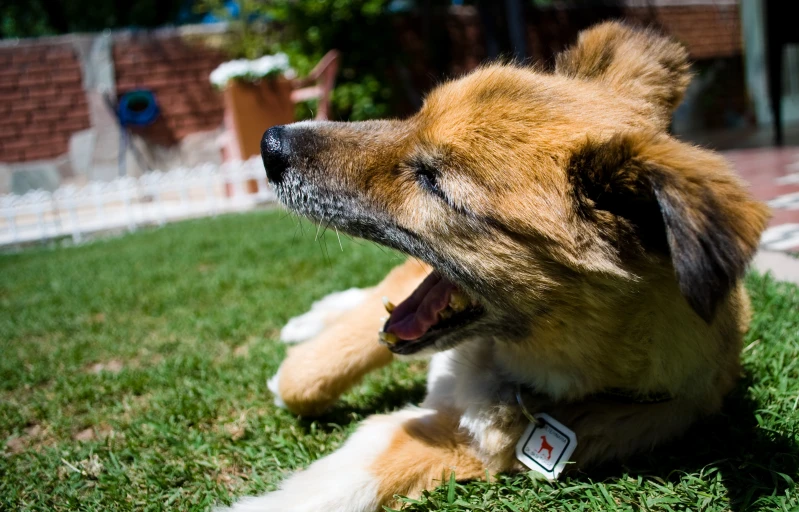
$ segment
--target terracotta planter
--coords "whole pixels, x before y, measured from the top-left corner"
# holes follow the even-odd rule
[[[270,127],[294,122],[294,105],[291,100],[292,85],[290,81],[282,77],[264,79],[255,83],[236,80],[230,80],[224,90],[225,116],[225,126],[230,139],[226,145],[225,159],[237,159],[246,160],[254,156],[260,155],[260,142],[264,132]],[[248,193],[255,193],[259,190],[256,180],[249,180],[246,187]],[[228,196],[233,191],[228,190]]]
[[[236,80],[230,80],[224,90],[226,128],[234,135],[240,158],[244,160],[260,154],[260,141],[264,132],[272,126],[294,122],[294,106],[291,100],[292,85],[290,81],[282,77],[272,79],[266,79],[253,83]]]

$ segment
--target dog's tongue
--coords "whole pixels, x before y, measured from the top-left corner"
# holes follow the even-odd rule
[[[385,332],[391,333],[401,340],[415,340],[421,337],[433,326],[439,321],[439,313],[447,307],[452,293],[458,287],[437,273],[433,271],[408,298],[394,308],[385,326]]]

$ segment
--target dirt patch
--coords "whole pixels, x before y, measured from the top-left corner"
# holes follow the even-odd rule
[[[103,440],[116,435],[113,429],[110,425],[103,423],[102,425],[89,427],[79,431],[72,436],[72,439],[81,442],[87,442],[97,440]]]
[[[55,441],[50,431],[49,427],[43,426],[39,424],[34,424],[25,428],[21,434],[8,440],[5,445],[5,450],[10,454],[18,454],[31,449],[37,451],[46,446],[52,445]]]
[[[248,476],[247,472],[241,466],[229,464],[224,460],[215,471],[213,477],[217,483],[225,486],[230,492],[240,487],[243,481],[247,480]]]
[[[117,359],[113,359],[106,362],[101,362],[90,365],[87,369],[90,373],[99,374],[103,372],[106,372],[115,374],[120,372],[125,366],[123,362]]]
[[[246,435],[247,413],[243,411],[238,418],[232,422],[225,424],[224,427],[225,432],[230,436],[231,440],[236,441],[242,438]]]
[[[92,324],[104,324],[106,321],[106,317],[105,313],[100,312],[92,315],[89,318],[89,323]]]

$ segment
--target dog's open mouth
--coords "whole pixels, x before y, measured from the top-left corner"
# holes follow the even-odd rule
[[[462,292],[457,286],[434,270],[416,289],[408,298],[396,306],[385,300],[386,309],[390,314],[380,333],[380,341],[394,353],[406,355],[413,354],[433,344],[442,335],[456,330],[476,320],[483,312],[482,306]]]

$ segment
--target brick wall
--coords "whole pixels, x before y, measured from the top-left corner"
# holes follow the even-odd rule
[[[90,124],[87,103],[83,89],[80,66],[71,45],[64,44],[0,47],[0,162],[18,162],[54,158],[67,152],[69,139],[72,133],[88,128]]]
[[[222,124],[223,108],[222,95],[211,86],[209,80],[209,73],[227,58],[222,54],[198,44],[189,43],[178,37],[153,38],[143,35],[115,39],[113,49],[117,90],[120,95],[133,89],[144,88],[154,91],[161,110],[162,121],[146,134],[165,145],[178,141],[190,133],[214,129]]]
[[[660,6],[655,9],[631,8],[626,10],[626,14],[631,18],[658,25],[686,45],[692,58],[698,60],[711,58],[730,57],[741,55],[743,46],[739,9],[738,5],[718,4],[710,5]]]
[[[82,82],[81,66],[71,38],[67,36],[25,41],[17,45],[0,47],[0,162],[11,163],[50,159],[67,154],[71,134],[90,127],[89,110]],[[223,106],[221,94],[213,89],[208,80],[209,73],[226,58],[222,53],[186,41],[175,33],[166,35],[142,32],[137,34],[121,33],[113,35],[113,57],[117,94],[140,88],[153,89],[161,110],[161,119],[152,127],[139,133],[159,145],[169,146],[181,140],[188,134],[217,128],[222,124]]]
[[[580,31],[604,20],[623,19],[640,26],[652,26],[670,34],[687,46],[691,59],[698,61],[722,58],[742,58],[742,38],[738,5],[729,3],[689,3],[685,5],[624,6],[624,2],[608,2],[602,5],[583,8],[578,6],[534,9],[527,3],[526,18],[527,51],[531,61],[546,68],[553,66],[555,55],[573,43]],[[407,60],[416,87],[423,91],[433,86],[446,76],[458,76],[475,68],[486,56],[485,43],[479,16],[475,7],[451,8],[446,15],[434,13],[430,26],[445,27],[448,39],[445,49],[441,47],[441,42],[430,36],[425,40],[419,19],[409,19],[396,24],[397,35],[403,51],[413,56]],[[443,66],[435,64],[435,53],[444,54],[447,59]]]
[[[528,51],[534,60],[545,63],[552,63],[555,55],[575,41],[579,31],[605,19],[625,19],[634,24],[655,27],[674,37],[686,46],[692,59],[697,61],[708,59],[741,56],[743,45],[738,5],[726,4],[692,4],[688,5],[662,5],[654,7],[617,7],[545,9],[528,12]]]
[[[88,107],[82,86],[81,67],[68,36],[0,46],[0,162],[10,163],[53,158],[67,153],[70,134],[90,127]],[[161,109],[161,120],[141,135],[161,145],[172,145],[191,133],[215,129],[221,125],[223,113],[222,95],[209,84],[208,74],[226,58],[221,53],[187,41],[174,31],[136,33],[122,32],[113,35],[113,56],[118,95],[140,87],[154,90]],[[573,42],[578,31],[602,19],[625,17],[642,23],[660,26],[686,44],[693,59],[740,58],[742,50],[738,5],[723,4],[660,5],[656,7],[625,7],[544,9],[527,11],[528,51],[534,61],[547,65],[552,63],[554,54]],[[419,59],[409,59],[417,90],[426,91],[444,75],[457,75],[474,68],[486,55],[478,16],[474,9],[464,8],[443,15],[434,26],[446,28],[444,38],[427,44],[421,32],[419,20],[409,18],[396,24],[402,50]],[[426,54],[442,45],[449,47],[431,60]],[[743,98],[741,86],[734,90]]]

